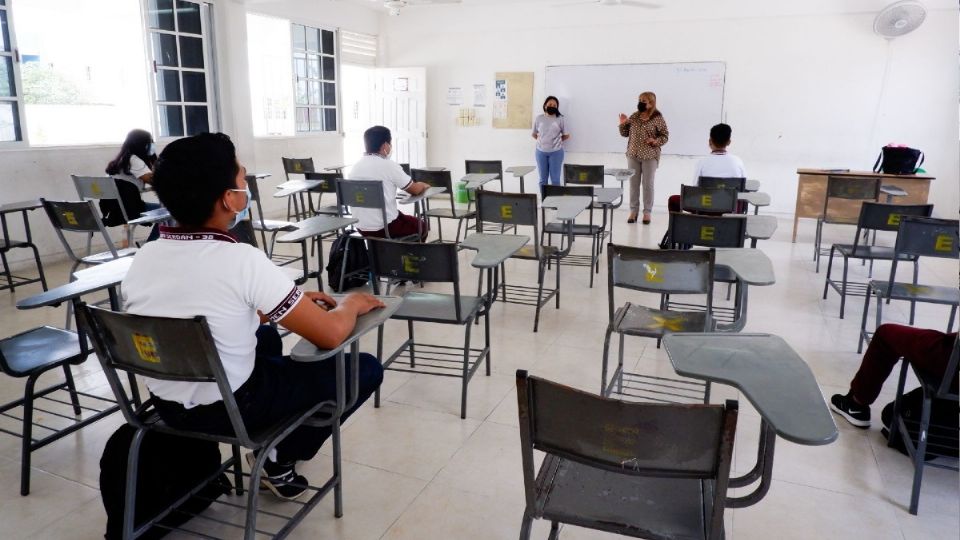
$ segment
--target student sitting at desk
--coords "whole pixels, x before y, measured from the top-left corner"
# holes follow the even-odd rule
[[[127,224],[120,206],[121,202],[128,219],[136,219],[142,212],[159,208],[160,204],[144,202],[140,194],[147,184],[152,184],[154,164],[157,160],[155,145],[151,133],[140,129],[134,129],[128,133],[118,155],[106,165],[105,173],[114,178],[121,200],[102,200],[99,204],[104,224],[110,227]],[[150,239],[156,239],[156,229]]]
[[[357,227],[363,236],[382,238],[386,237],[385,226],[391,238],[399,238],[419,233],[425,242],[428,233],[429,225],[427,221],[399,212],[396,199],[398,188],[412,195],[418,195],[430,187],[427,183],[412,181],[410,176],[404,172],[400,165],[390,159],[392,148],[392,138],[390,130],[383,126],[374,126],[364,131],[364,141],[366,153],[351,169],[347,179],[366,180],[380,180],[383,185],[387,224],[384,224],[380,210],[372,208],[352,208],[352,215],[359,220]]]
[[[696,167],[692,185],[697,185],[700,177],[731,178],[746,178],[746,172],[742,160],[737,156],[727,152],[727,148],[731,142],[732,130],[730,126],[724,123],[720,123],[711,128],[708,143],[712,154],[699,160]],[[668,200],[668,208],[670,212],[681,212],[681,202],[680,195],[672,195]]]
[[[302,292],[260,249],[238,241],[227,232],[248,209],[251,199],[244,168],[238,163],[234,145],[226,135],[207,133],[177,140],[166,147],[156,164],[153,183],[159,197],[180,227],[162,227],[160,239],[140,248],[121,287],[127,312],[143,315],[182,318],[205,316],[246,427],[255,432],[315,403],[336,398],[335,362],[300,363],[283,356],[278,330],[262,323],[276,322],[325,350],[337,347],[352,331],[359,316],[383,305],[372,295],[353,293],[337,302],[322,292]],[[155,399],[156,412],[172,427],[221,434],[233,433],[217,384],[145,379],[146,385]],[[264,465],[262,485],[281,498],[293,500],[304,492],[307,480],[295,471],[295,462],[311,459],[331,433],[330,427],[301,426],[279,443]],[[384,372],[378,360],[370,354],[359,355],[359,391],[355,407],[344,413],[344,420],[379,387]]]

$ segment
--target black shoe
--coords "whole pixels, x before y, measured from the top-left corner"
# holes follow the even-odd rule
[[[865,429],[870,427],[871,421],[870,407],[860,405],[855,402],[849,393],[846,395],[838,394],[832,395],[830,409],[840,415],[852,425],[856,427]]]
[[[272,462],[268,459],[264,463],[260,484],[262,488],[268,489],[279,498],[290,501],[295,500],[305,493],[309,484],[308,480],[303,476],[296,473],[294,465],[283,465]],[[252,467],[256,458],[252,452],[246,455],[247,463]]]

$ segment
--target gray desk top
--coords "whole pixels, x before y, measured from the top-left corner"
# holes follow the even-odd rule
[[[416,167],[415,169],[426,171],[435,172],[439,172],[447,170],[446,167],[433,166],[431,167]]]
[[[402,297],[383,296],[379,299],[387,306],[358,317],[354,330],[341,344],[338,348],[331,350],[321,350],[305,339],[301,339],[293,348],[290,355],[294,361],[311,362],[323,360],[332,357],[339,352],[358,340],[366,333],[380,326],[398,310],[402,303]],[[338,301],[345,295],[332,295]]]
[[[616,168],[604,168],[604,174],[610,176],[614,176],[617,180],[622,182],[626,180],[636,172],[632,169]]]
[[[23,299],[17,303],[17,309],[29,309],[48,306],[55,306],[82,296],[119,285],[125,277],[134,257],[125,257],[80,271],[74,274],[77,280],[48,290],[42,293]]]
[[[494,268],[513,255],[529,242],[529,237],[524,235],[485,234],[476,233],[468,236],[459,244],[461,248],[476,250],[478,252],[470,264],[475,268]]]
[[[328,215],[318,215],[295,223],[297,229],[277,238],[277,242],[283,243],[294,242],[299,242],[317,236],[329,233],[349,226],[358,222],[357,218],[346,218]]]
[[[765,240],[771,238],[777,229],[778,223],[776,217],[768,215],[747,215],[746,232],[746,236],[749,238]]]
[[[525,175],[530,173],[537,168],[534,166],[512,166],[505,169],[505,172],[512,173],[516,177],[522,178]]]
[[[762,250],[753,248],[716,248],[715,264],[729,267],[744,282],[750,285],[771,285],[775,283],[775,276],[771,261]]]
[[[33,210],[42,206],[39,200],[31,200],[29,201],[22,201],[0,205],[0,214],[3,214],[28,210]]]
[[[603,205],[611,205],[623,195],[623,188],[612,188],[596,187],[593,191],[597,203]]]
[[[755,192],[759,190],[760,186],[760,181],[753,179],[747,179],[745,183],[745,190],[748,192]]]
[[[273,175],[270,173],[254,173],[253,176],[258,180],[259,180],[271,177]]]
[[[680,375],[732,385],[740,390],[778,435],[794,443],[806,445],[827,445],[837,438],[838,431],[815,378],[804,360],[779,336],[764,334],[679,333],[665,336],[663,342],[675,371]]]
[[[499,178],[499,175],[494,173],[470,173],[462,177],[461,181],[466,182],[466,190],[474,190],[478,189],[485,184]]]
[[[757,206],[769,206],[771,202],[771,198],[769,194],[761,192],[744,192],[738,194],[738,199],[747,201],[750,204]]]
[[[290,196],[313,188],[320,185],[323,182],[314,180],[290,180],[277,186],[278,190],[272,196],[276,198],[281,198]]]
[[[340,171],[345,168],[349,166],[347,165],[338,165],[334,166],[326,167],[322,170],[327,171],[340,172]]]
[[[141,217],[128,221],[129,224],[134,224],[138,225],[149,224],[171,219],[171,213],[165,208],[158,208],[141,213]]]
[[[418,195],[413,195],[397,199],[397,203],[407,205],[417,203],[424,199],[447,192],[445,187],[428,187],[425,191]]]
[[[882,185],[880,189],[881,192],[891,197],[907,196],[908,192],[898,186],[892,185]]]
[[[557,213],[555,218],[565,221],[572,221],[581,213],[593,203],[592,197],[567,195],[568,196],[553,196],[547,197],[542,201],[541,205],[546,208],[556,209]]]

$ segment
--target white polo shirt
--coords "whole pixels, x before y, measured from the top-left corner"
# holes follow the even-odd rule
[[[376,154],[367,154],[351,167],[346,179],[365,180],[381,180],[383,189],[385,202],[387,224],[393,222],[399,215],[396,199],[398,189],[402,190],[409,186],[411,179],[396,162]],[[351,208],[352,215],[359,220],[357,227],[363,231],[376,231],[386,228],[379,209],[365,208]]]
[[[200,315],[205,316],[231,388],[234,392],[249,378],[254,368],[257,329],[260,324],[257,309],[273,321],[278,321],[300,301],[302,293],[291,280],[256,247],[239,242],[227,233],[213,229],[186,229],[162,226],[160,237],[139,249],[122,284],[122,292],[126,311],[139,315],[184,318]],[[167,381],[145,378],[146,385],[153,394],[165,400],[178,402],[188,408],[220,401],[221,395],[216,384]],[[162,356],[162,344],[157,352]]]
[[[143,192],[144,186],[144,182],[140,177],[152,172],[151,170],[144,161],[135,155],[131,155],[129,164],[130,168],[130,174],[121,173],[113,175],[114,178],[125,180],[134,184]]]
[[[708,156],[703,158],[698,162],[694,176],[694,186],[700,176],[722,178],[746,178],[746,173],[744,165],[741,159],[737,156],[728,153],[724,152],[713,152]]]

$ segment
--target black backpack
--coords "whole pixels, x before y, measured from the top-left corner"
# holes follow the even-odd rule
[[[219,469],[221,457],[218,443],[152,431],[145,434],[140,451],[136,495],[135,528],[154,516]],[[136,428],[124,423],[108,438],[100,463],[100,482],[101,496],[107,515],[106,540],[122,539],[125,489],[128,453]],[[158,522],[167,527],[175,527],[189,520],[190,516],[183,513],[196,514],[208,507],[214,499],[230,491],[231,485],[225,474],[219,477]],[[138,538],[147,539],[160,539],[170,531],[155,525]]]
[[[960,412],[960,407],[957,402],[951,400],[934,398],[931,409],[930,426],[928,434],[928,452],[924,459],[930,460],[938,456],[958,457],[957,417]],[[906,421],[908,431],[913,441],[917,440],[922,409],[923,393],[920,387],[904,394],[901,401],[902,414]],[[894,403],[890,402],[881,410],[881,419],[883,424],[882,433],[885,438],[889,438],[888,434],[890,428]],[[908,455],[902,440],[898,440],[894,447],[903,454]]]
[[[902,175],[915,174],[924,161],[924,156],[921,150],[906,147],[884,146],[874,165],[873,171],[888,174]]]
[[[363,238],[349,235],[340,235],[333,243],[330,250],[327,267],[327,282],[333,291],[337,292],[365,285],[368,281],[369,259],[367,249]],[[341,267],[345,273],[343,289],[339,288],[341,273]],[[345,253],[348,243],[350,246],[349,253]],[[343,264],[345,255],[347,258],[345,268]]]

